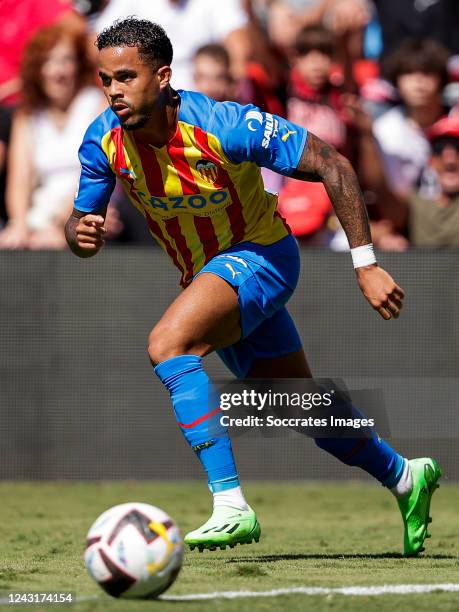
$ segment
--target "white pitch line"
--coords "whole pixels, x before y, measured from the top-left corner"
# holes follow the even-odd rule
[[[396,594],[405,595],[421,593],[428,593],[438,591],[455,592],[459,592],[459,584],[449,583],[444,584],[407,584],[391,585],[369,586],[360,586],[333,588],[315,587],[303,587],[275,589],[268,591],[229,591],[184,595],[180,596],[168,595],[161,596],[160,599],[168,601],[186,601],[220,599],[230,599],[256,597],[274,597],[283,595],[298,594],[311,596],[337,594],[348,596],[376,596],[390,594]]]

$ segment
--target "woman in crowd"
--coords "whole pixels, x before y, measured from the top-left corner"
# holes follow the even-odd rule
[[[100,91],[92,85],[94,73],[86,54],[86,38],[84,33],[58,25],[41,29],[30,42],[24,53],[22,65],[22,94],[20,107],[14,116],[9,155],[9,168],[6,195],[8,223],[0,234],[0,248],[60,249],[65,247],[64,224],[71,209],[79,174],[78,148],[87,126],[104,109],[105,101]]]

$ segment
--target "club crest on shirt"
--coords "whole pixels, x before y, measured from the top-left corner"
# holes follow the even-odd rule
[[[216,165],[212,161],[205,159],[200,159],[196,165],[196,169],[200,175],[202,179],[212,184],[214,184],[217,179],[218,175],[218,169]]]

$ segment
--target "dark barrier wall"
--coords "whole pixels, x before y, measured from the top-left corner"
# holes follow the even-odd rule
[[[149,331],[178,291],[176,272],[158,248],[106,250],[93,260],[80,260],[68,253],[0,253],[0,479],[201,478],[200,468],[177,429],[167,395],[153,373],[145,351]],[[456,456],[459,421],[456,401],[459,396],[459,253],[413,251],[406,254],[380,255],[380,261],[407,291],[406,308],[399,321],[383,322],[359,294],[349,255],[307,249],[302,255],[303,276],[289,307],[300,331],[315,376],[343,378],[351,389],[383,389],[390,424],[392,444],[408,457],[435,454],[451,479],[459,479],[459,466]],[[363,473],[355,468],[346,468],[317,449],[311,440],[287,431],[282,437],[267,438],[254,432],[234,439],[240,471],[244,478],[361,478]],[[208,371],[215,377],[227,374],[217,358],[206,359]]]

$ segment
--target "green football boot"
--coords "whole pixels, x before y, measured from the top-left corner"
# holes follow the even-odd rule
[[[425,539],[431,537],[429,532],[427,531],[428,525],[432,520],[429,515],[431,499],[434,492],[439,486],[437,483],[442,474],[441,470],[436,461],[430,458],[419,458],[408,461],[411,471],[413,483],[413,488],[410,494],[405,495],[397,500],[404,523],[404,556],[414,556],[424,551],[423,543]]]
[[[232,507],[224,506],[215,508],[212,515],[208,521],[199,528],[187,534],[184,539],[185,543],[189,546],[192,551],[196,546],[201,553],[204,549],[215,550],[218,548],[223,550],[228,546],[232,548],[237,544],[249,544],[253,541],[258,542],[260,537],[261,530],[255,513],[249,506],[247,510],[240,510]]]

